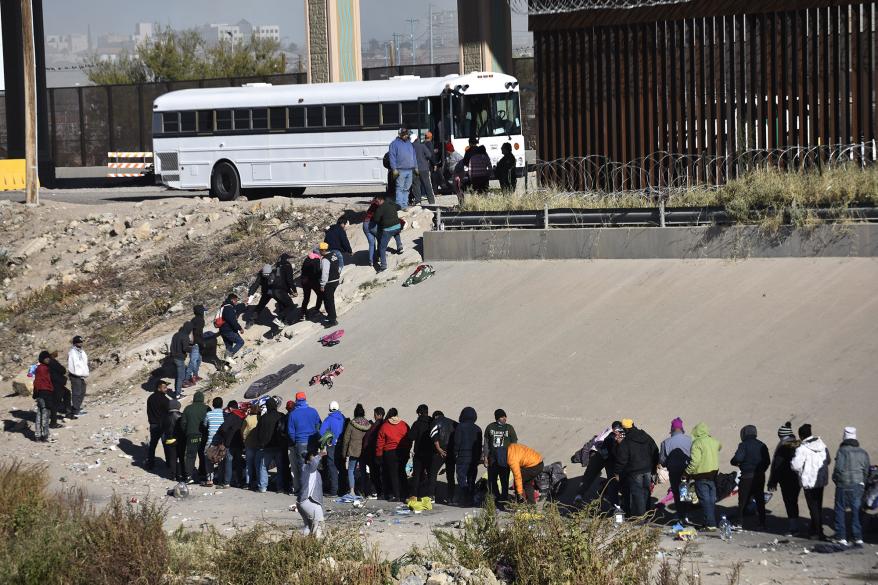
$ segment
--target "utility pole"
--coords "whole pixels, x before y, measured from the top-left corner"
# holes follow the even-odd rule
[[[434,48],[433,25],[433,5],[429,3],[428,7],[429,13],[429,61],[431,65],[435,63],[434,58]]]
[[[39,193],[37,159],[37,121],[35,44],[33,30],[33,16],[31,0],[20,0],[21,4],[22,31],[24,70],[25,127],[26,203],[35,205],[39,203]]]
[[[392,59],[391,65],[395,66],[397,65],[401,65],[400,50],[400,46],[401,34],[394,32],[393,35],[393,41],[392,50],[395,53]]]
[[[414,30],[415,24],[420,22],[419,19],[410,18],[405,20],[410,23],[410,31],[411,53],[412,65],[416,64],[415,53],[414,34]]]

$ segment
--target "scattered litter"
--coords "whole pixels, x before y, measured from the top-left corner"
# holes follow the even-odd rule
[[[339,344],[344,335],[345,331],[343,329],[339,329],[329,334],[325,335],[319,339],[319,343],[325,347],[332,347]]]
[[[328,390],[332,388],[334,384],[334,378],[342,374],[344,370],[343,364],[334,363],[320,374],[312,377],[309,383],[309,386],[313,386],[319,382],[322,385],[327,386]]]
[[[412,274],[403,282],[402,286],[407,287],[414,284],[418,284],[422,282],[435,274],[435,271],[431,265],[427,264],[419,264]]]

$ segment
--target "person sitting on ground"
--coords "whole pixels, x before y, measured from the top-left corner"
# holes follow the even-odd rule
[[[678,520],[685,525],[688,521],[686,512],[689,503],[681,500],[680,495],[680,487],[682,483],[682,478],[690,461],[692,439],[685,432],[682,419],[678,417],[671,422],[670,436],[662,441],[659,451],[659,462],[668,472],[671,490],[674,498],[675,510]]]
[[[652,478],[656,473],[659,457],[658,448],[650,435],[641,429],[637,428],[631,419],[622,419],[622,425],[625,430],[625,439],[620,445],[616,455],[616,461],[615,474],[627,489],[628,501],[623,508],[629,516],[639,517],[645,514],[649,505],[649,498]]]
[[[244,345],[245,343],[241,335],[244,331],[238,321],[238,317],[237,309],[239,298],[237,294],[231,293],[221,307],[221,317],[222,323],[219,328],[220,334],[223,339],[226,351],[225,361],[232,367],[235,363],[233,357]]]
[[[206,413],[202,423],[206,430],[206,438],[205,447],[213,445],[215,436],[224,422],[223,399],[218,396],[213,398],[211,403],[212,409]],[[206,477],[203,483],[203,487],[214,487],[213,481],[215,473],[216,464],[209,457],[205,457]]]
[[[870,459],[868,453],[860,447],[857,437],[856,427],[845,427],[843,433],[843,440],[837,451],[832,479],[836,486],[834,509],[835,515],[835,538],[837,543],[847,547],[846,509],[851,508],[851,533],[854,545],[863,546],[863,538],[860,515],[865,486],[869,478],[870,466]]]
[[[319,245],[321,256],[321,267],[320,290],[323,296],[323,300],[327,315],[324,327],[330,328],[338,325],[335,303],[335,292],[340,283],[340,269],[337,256],[330,251],[327,243],[324,242]]]
[[[788,421],[779,427],[777,433],[779,440],[774,452],[771,462],[771,468],[767,486],[768,490],[774,492],[779,485],[788,521],[788,528],[785,536],[792,536],[798,533],[800,529],[799,520],[799,497],[801,489],[798,477],[791,467],[791,463],[799,443],[791,427],[792,422]]]
[[[495,421],[487,426],[484,432],[483,453],[483,463],[488,471],[488,483],[496,503],[502,507],[508,498],[509,486],[509,475],[510,471],[506,459],[507,448],[511,444],[517,442],[517,437],[514,427],[507,422],[507,415],[503,409],[497,409],[494,414]]]
[[[319,247],[315,247],[308,254],[303,261],[300,273],[300,282],[303,292],[303,299],[299,319],[304,322],[309,311],[308,307],[312,291],[317,299],[313,310],[319,315],[323,300],[323,295],[320,288],[320,282],[322,273],[321,262],[321,256]]]
[[[342,454],[345,460],[348,474],[349,495],[353,496],[359,493],[365,496],[371,495],[364,490],[367,483],[365,479],[365,463],[359,463],[363,452],[364,440],[372,425],[370,421],[365,418],[365,411],[363,405],[358,403],[354,408],[353,417],[345,429],[341,442]]]
[[[516,175],[516,160],[512,152],[512,147],[511,143],[507,142],[501,145],[501,151],[503,155],[494,168],[496,178],[499,182],[501,190],[510,192],[515,191],[517,178]]]
[[[694,480],[696,493],[704,515],[704,524],[708,530],[717,530],[716,509],[717,494],[716,487],[716,479],[719,468],[719,453],[722,447],[721,443],[711,436],[707,425],[703,422],[696,425],[693,430],[693,439],[690,456],[690,462],[686,469],[686,476]]]
[[[49,442],[50,426],[56,425],[56,401],[49,367],[50,353],[46,351],[41,351],[38,357],[38,364],[34,375],[33,386],[33,398],[36,402],[36,418],[34,427],[35,441]]]
[[[770,456],[767,446],[757,439],[757,428],[753,425],[745,425],[740,432],[741,442],[738,446],[735,454],[729,463],[740,468],[740,474],[738,488],[738,513],[737,522],[739,526],[743,526],[744,513],[751,500],[755,499],[758,515],[758,529],[764,529],[766,520],[765,495],[765,474],[770,466]]]
[[[386,252],[390,239],[394,237],[397,248],[396,253],[402,255],[403,249],[400,233],[402,229],[402,225],[398,215],[399,207],[395,202],[389,199],[384,199],[383,195],[378,195],[375,199],[381,202],[372,219],[374,225],[377,226],[378,239],[379,265],[377,272],[383,272],[387,267]]]
[[[326,230],[324,236],[324,241],[328,244],[330,252],[336,255],[339,265],[339,273],[343,272],[344,264],[344,253],[353,254],[352,248],[346,232],[346,230],[351,221],[344,215],[338,218],[337,222]]]
[[[522,500],[530,504],[536,504],[536,499],[534,489],[534,481],[542,472],[544,467],[543,458],[541,454],[521,443],[512,443],[507,448],[507,459],[509,468],[513,476],[516,495]]]
[[[319,470],[320,462],[327,454],[325,450],[317,450],[318,441],[311,441],[305,456],[302,471],[301,488],[298,498],[298,510],[305,524],[303,534],[307,536],[311,535],[320,538],[322,534],[322,528],[324,520],[322,479]]]
[[[168,384],[165,380],[159,380],[153,392],[147,400],[146,407],[150,438],[144,466],[148,470],[153,469],[155,461],[155,450],[162,436],[162,424],[168,412],[170,401],[167,396]],[[167,466],[171,466],[172,462],[167,460],[165,462]]]
[[[604,495],[613,506],[619,502],[612,496],[613,492],[618,493],[617,485],[613,477],[614,459],[611,455],[611,451],[616,446],[615,432],[623,432],[621,421],[614,421],[611,425],[598,434],[593,436],[571,459],[571,463],[579,463],[586,467],[585,471],[581,480],[579,490],[574,500],[574,505],[580,505],[590,494],[590,489],[601,475],[602,470],[606,470],[607,480],[614,482],[612,486],[608,485],[604,491]]]

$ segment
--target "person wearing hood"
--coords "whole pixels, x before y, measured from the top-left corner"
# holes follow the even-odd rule
[[[155,462],[155,450],[163,434],[162,429],[162,423],[167,414],[170,401],[167,396],[168,384],[165,380],[159,380],[153,392],[147,400],[146,404],[146,408],[150,437],[149,445],[146,455],[144,468],[148,470],[153,469]],[[171,462],[166,459],[166,465],[170,466]]]
[[[169,348],[170,355],[176,367],[175,392],[174,397],[179,400],[183,394],[183,389],[193,386],[192,382],[188,381],[187,376],[186,356],[189,354],[192,346],[192,323],[187,320],[172,337]]]
[[[843,439],[837,452],[832,478],[836,486],[834,507],[835,517],[835,542],[847,546],[846,509],[851,508],[851,533],[854,545],[863,546],[862,530],[860,518],[860,512],[866,483],[869,477],[870,461],[868,453],[860,447],[857,437],[857,431],[855,427],[845,427],[843,433]]]
[[[235,363],[233,357],[245,344],[244,340],[241,336],[244,330],[239,323],[238,318],[238,306],[239,298],[237,294],[231,292],[228,296],[222,306],[220,312],[222,323],[219,328],[219,332],[223,339],[226,352],[225,360],[231,367]]]
[[[434,422],[429,415],[429,407],[425,404],[420,404],[416,410],[417,419],[411,426],[408,435],[408,442],[413,445],[413,471],[411,479],[410,494],[419,499],[423,497],[434,497],[430,487],[429,475],[434,451],[433,443],[430,437],[430,432]]]
[[[166,462],[169,472],[169,479],[176,481],[185,481],[185,455],[186,437],[182,422],[181,405],[179,401],[173,399],[168,401],[167,410],[161,423],[162,440]]]
[[[404,421],[400,419],[396,408],[390,408],[387,412],[387,417],[377,433],[376,456],[384,473],[383,483],[385,487],[385,495],[387,500],[392,502],[401,501],[405,495],[402,490],[405,479],[405,466],[410,446],[407,438],[410,426]]]
[[[340,283],[341,270],[339,265],[337,256],[330,251],[327,243],[323,242],[319,246],[321,257],[321,266],[320,289],[327,316],[324,325],[327,329],[338,325],[335,303],[335,292]]]
[[[703,422],[696,425],[693,430],[693,438],[690,456],[690,460],[685,472],[687,476],[695,481],[696,492],[704,515],[704,523],[709,530],[715,530],[717,526],[716,513],[715,509],[717,500],[716,479],[719,468],[719,453],[722,447],[721,443],[711,436],[707,425]]]
[[[305,392],[297,392],[295,396],[295,407],[288,415],[287,420],[288,453],[292,474],[293,492],[298,494],[301,487],[302,468],[305,462],[304,456],[308,453],[309,440],[315,436],[319,439],[318,433],[322,422],[317,410],[308,405]]]
[[[757,439],[757,428],[753,425],[745,425],[740,432],[741,442],[729,464],[739,467],[740,473],[738,488],[738,524],[743,527],[745,509],[751,500],[755,498],[758,514],[758,529],[764,529],[766,521],[765,496],[764,492],[765,484],[765,474],[770,466],[770,458],[767,446]]]
[[[76,419],[83,413],[82,406],[87,389],[87,379],[90,374],[87,355],[83,348],[84,340],[79,334],[72,338],[72,346],[68,353],[68,361],[67,368],[71,386],[71,414],[70,418]]]
[[[193,317],[189,322],[192,328],[192,343],[189,354],[189,362],[187,366],[185,376],[190,385],[194,385],[203,379],[198,375],[206,347],[204,334],[205,322],[204,316],[207,310],[203,305],[199,304],[193,307]]]
[[[339,403],[333,400],[329,405],[329,414],[322,423],[319,432],[321,437],[328,432],[332,434],[332,437],[325,447],[326,456],[325,465],[329,482],[329,486],[328,497],[337,497],[338,493],[338,478],[339,472],[336,462],[335,455],[336,447],[339,443],[343,435],[345,423],[345,418],[340,409]]]
[[[33,397],[36,402],[35,440],[42,442],[49,442],[50,426],[56,425],[56,401],[49,367],[50,355],[49,351],[41,351],[38,357],[38,364],[34,375],[33,388]]]
[[[457,487],[458,494],[456,498],[458,505],[465,507],[471,505],[473,497],[478,468],[481,459],[483,439],[482,430],[476,423],[477,419],[477,413],[473,407],[467,406],[461,412],[458,425],[455,432],[454,453]]]
[[[315,247],[309,253],[303,261],[300,273],[300,281],[303,293],[303,298],[299,320],[305,320],[309,311],[308,307],[312,291],[317,299],[313,310],[319,314],[323,301],[323,296],[320,290],[320,281],[322,273],[321,262],[321,258],[319,247]]]
[[[193,396],[193,401],[182,411],[182,424],[185,437],[185,471],[189,484],[195,484],[195,464],[196,456],[200,457],[199,469],[205,465],[203,438],[204,427],[203,422],[205,416],[210,409],[204,402],[204,394],[200,391],[196,391]]]
[[[821,540],[828,540],[823,531],[822,505],[825,486],[828,484],[831,459],[828,448],[819,436],[812,435],[812,426],[806,423],[799,427],[798,434],[801,442],[794,455],[791,466],[797,475],[804,492],[806,502],[808,506],[810,518],[809,537]]]
[[[240,408],[237,400],[230,400],[224,410],[222,424],[214,436],[213,444],[223,444],[226,448],[226,456],[224,461],[222,481],[216,486],[219,488],[243,486],[244,482],[243,463],[243,455],[244,445],[242,433],[243,424],[247,415],[246,411]]]
[[[375,499],[379,497],[385,497],[383,479],[383,470],[381,469],[380,460],[376,457],[377,441],[378,432],[383,424],[385,417],[385,409],[380,406],[373,408],[373,423],[363,438],[363,450],[361,453],[360,464],[361,466],[365,464],[368,468],[368,481],[366,483],[366,495],[371,499]]]
[[[631,516],[638,517],[642,516],[647,512],[652,476],[656,473],[659,457],[658,447],[652,437],[644,431],[636,427],[631,419],[623,419],[622,424],[625,431],[625,440],[619,445],[615,466],[615,474],[623,484],[628,497],[626,513]]]
[[[501,506],[508,499],[509,485],[509,476],[510,470],[506,460],[506,453],[509,445],[517,442],[517,437],[514,427],[507,422],[507,415],[503,409],[496,409],[494,415],[496,421],[491,423],[485,428],[482,452],[482,461],[488,471],[488,484],[493,494],[494,500]],[[498,489],[498,478],[500,485]]]
[[[544,466],[542,455],[534,450],[518,442],[508,445],[507,454],[508,465],[513,475],[515,491],[519,499],[531,504],[536,504],[536,499],[534,489],[534,480],[543,472]]]
[[[439,472],[444,465],[446,475],[447,488],[445,498],[439,502],[453,506],[454,501],[455,481],[454,436],[457,423],[451,419],[447,418],[442,411],[436,410],[432,415],[433,422],[430,433],[430,437],[433,445],[433,450],[429,479],[430,483],[428,489],[432,498],[435,493],[436,480]]]
[[[682,477],[690,461],[692,439],[685,432],[682,419],[678,417],[671,422],[670,436],[662,441],[659,451],[659,462],[668,472],[670,484],[675,504],[675,510],[679,521],[685,525],[687,521],[687,513],[688,503],[681,500],[680,495],[680,488],[682,481]]]
[[[343,272],[344,264],[344,253],[354,254],[349,240],[347,236],[346,229],[349,225],[350,221],[346,215],[344,215],[338,218],[337,222],[328,228],[325,232],[324,237],[324,241],[329,247],[330,252],[336,256],[339,264],[339,273]]]
[[[364,476],[365,464],[360,463],[365,438],[372,426],[371,422],[365,418],[365,410],[362,404],[358,403],[355,407],[352,419],[345,429],[341,442],[342,455],[345,460],[348,476],[349,495],[354,496],[358,490],[363,496],[370,495],[363,489],[366,484]]]
[[[259,416],[255,431],[259,448],[257,455],[258,478],[257,491],[264,494],[267,490],[269,478],[268,470],[272,463],[276,464],[278,471],[276,478],[276,490],[279,494],[283,492],[282,480],[280,472],[279,449],[283,441],[278,429],[279,423],[283,416],[278,410],[278,404],[274,397],[267,399],[265,412]]]
[[[792,468],[791,463],[799,443],[794,434],[789,421],[779,427],[777,432],[779,440],[772,458],[767,487],[769,491],[775,491],[779,484],[788,522],[788,529],[786,535],[791,536],[797,533],[799,529],[799,506],[798,502],[801,489],[798,477]]]

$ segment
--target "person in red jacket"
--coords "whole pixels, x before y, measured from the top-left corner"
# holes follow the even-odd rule
[[[406,482],[404,481],[405,467],[411,445],[407,437],[409,430],[407,423],[400,419],[396,408],[390,408],[387,413],[387,417],[378,432],[376,450],[376,456],[384,473],[384,484],[387,500],[393,502],[403,500],[401,489]]]
[[[33,397],[36,401],[35,441],[48,442],[50,425],[56,427],[56,402],[49,364],[52,355],[47,351],[42,351],[37,358],[39,362],[35,372],[33,387]]]

